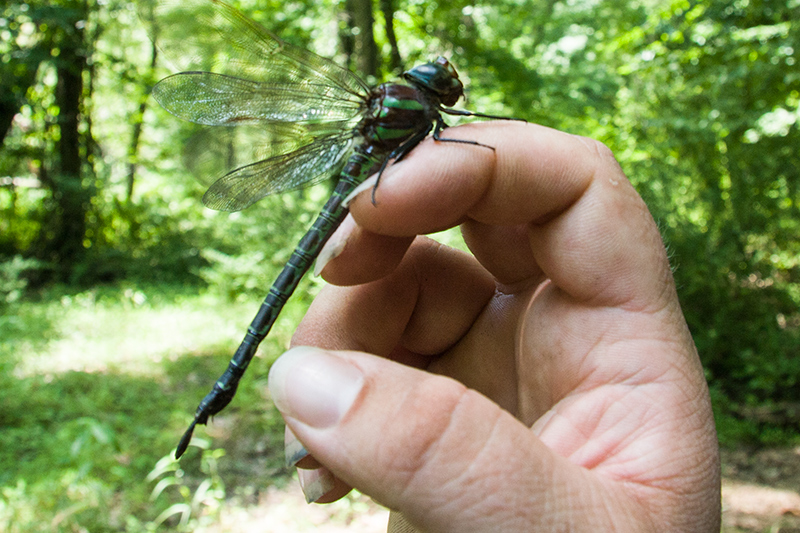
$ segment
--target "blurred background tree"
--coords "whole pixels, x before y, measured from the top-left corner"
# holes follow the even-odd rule
[[[440,54],[452,58],[467,86],[467,108],[482,112],[513,116],[601,140],[612,149],[658,221],[673,261],[681,301],[708,375],[723,443],[796,443],[800,406],[800,123],[800,2],[793,0],[504,0],[490,2],[405,0],[229,0],[233,5],[283,38],[348,66],[375,83]],[[0,324],[3,387],[9,399],[42,383],[19,369],[48,350],[41,345],[64,317],[57,313],[90,294],[93,305],[101,305],[97,294],[117,293],[112,314],[171,298],[202,307],[201,296],[212,295],[212,301],[248,301],[252,310],[328,193],[324,188],[268,198],[243,213],[215,215],[201,206],[203,188],[183,170],[184,146],[197,130],[160,110],[148,96],[153,83],[170,72],[137,18],[135,4],[126,0],[9,0],[0,9]],[[102,442],[110,430],[152,425],[152,420],[132,414],[125,424],[89,420],[57,435],[92,434]],[[17,400],[15,414],[5,409],[6,422],[28,435],[32,424],[64,422],[57,415],[41,418]],[[181,431],[187,407],[194,408],[196,389],[190,388],[175,408],[175,435]],[[180,348],[189,356],[208,349],[225,360],[231,347]],[[0,435],[16,457],[27,457],[5,428]],[[301,291],[292,319],[301,315],[311,293]],[[146,516],[142,502],[125,509],[129,516]],[[0,486],[12,486],[19,472],[9,471]],[[203,394],[215,371],[211,370],[196,388]],[[104,478],[113,494],[127,489]],[[189,20],[185,26],[158,31],[192,31]],[[120,436],[115,453],[129,448]],[[313,292],[316,280],[303,285]],[[137,470],[146,473],[154,460]]]

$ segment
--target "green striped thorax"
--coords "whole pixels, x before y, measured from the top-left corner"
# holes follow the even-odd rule
[[[428,132],[432,125],[440,116],[441,105],[453,106],[463,94],[463,86],[454,67],[444,57],[439,57],[436,61],[415,66],[403,74],[403,79],[408,83],[386,83],[377,87],[372,91],[368,100],[369,111],[359,127],[360,132],[367,144],[371,146],[373,151],[390,152],[421,131],[421,125],[426,125]]]

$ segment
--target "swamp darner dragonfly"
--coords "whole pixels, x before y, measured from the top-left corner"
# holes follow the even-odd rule
[[[440,137],[446,125],[440,113],[488,118],[504,118],[451,108],[463,94],[463,86],[453,66],[444,58],[414,67],[403,74],[403,81],[372,88],[350,71],[308,51],[283,42],[233,8],[218,0],[158,0],[141,6],[141,17],[150,23],[154,41],[174,63],[190,66],[189,70],[165,78],[153,87],[153,96],[166,110],[178,117],[202,125],[219,126],[220,138],[227,138],[234,127],[245,132],[244,138],[261,149],[259,161],[232,169],[212,184],[202,199],[207,207],[223,211],[238,211],[271,194],[296,189],[338,175],[335,190],[273,284],[228,367],[198,407],[194,419],[177,446],[176,459],[186,451],[196,424],[206,424],[209,417],[221,411],[233,399],[239,382],[262,340],[266,337],[281,310],[324,245],[349,212],[344,201],[369,175],[382,173],[390,160],[399,161],[433,130],[433,139],[494,148],[471,141]],[[210,52],[207,44],[221,45],[225,55]],[[169,27],[171,36],[159,34],[158,28]],[[189,21],[193,22],[188,33],[181,27]]]

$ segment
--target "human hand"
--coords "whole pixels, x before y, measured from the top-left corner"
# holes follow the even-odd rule
[[[289,427],[289,448],[295,434],[311,455],[299,461],[301,483],[312,501],[329,503],[355,487],[402,515],[419,530],[440,532],[593,531],[719,531],[719,469],[716,435],[703,371],[679,305],[669,264],[656,224],[609,151],[601,143],[529,124],[493,122],[448,129],[444,137],[473,139],[497,149],[423,141],[402,163],[390,166],[382,177],[375,207],[364,193],[351,202],[351,216],[333,238],[345,247],[323,272],[330,284],[319,293],[294,337],[293,344],[319,347],[291,349],[274,364],[269,388]],[[474,257],[416,236],[459,225]]]

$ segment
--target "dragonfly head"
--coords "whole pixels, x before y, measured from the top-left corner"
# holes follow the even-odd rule
[[[463,94],[463,86],[453,65],[445,57],[439,57],[435,62],[418,65],[407,71],[403,74],[403,78],[414,86],[433,93],[437,95],[442,104],[449,107],[454,105]]]

